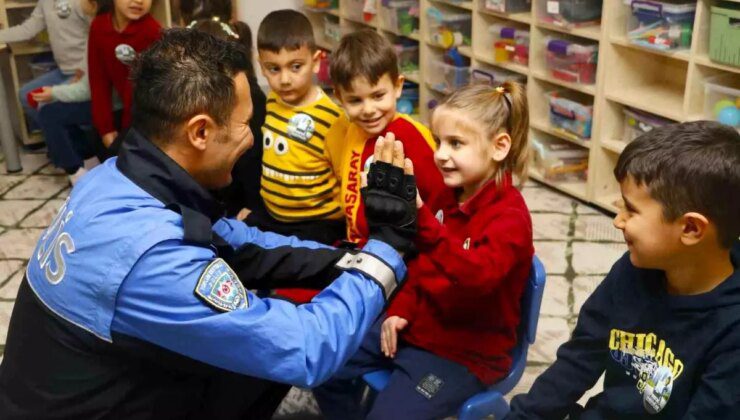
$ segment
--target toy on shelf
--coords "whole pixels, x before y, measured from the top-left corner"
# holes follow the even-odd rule
[[[370,22],[374,17],[377,11],[376,4],[378,0],[345,0],[347,4],[344,7],[344,15],[347,19],[359,22]]]
[[[572,83],[591,84],[595,82],[598,53],[598,44],[585,42],[580,44],[566,40],[553,37],[546,37],[545,42],[547,47],[546,54],[546,58],[547,66],[550,70],[553,77],[557,79]]]
[[[419,27],[419,0],[383,0],[381,4],[380,15],[383,28],[397,34],[401,35],[408,36],[417,31]]]
[[[304,0],[304,5],[306,8],[319,10],[338,9],[338,0]]]
[[[406,74],[411,73],[416,73],[419,69],[419,46],[416,41],[400,38],[400,42],[393,45],[397,53],[399,66],[401,72]]]
[[[622,140],[623,142],[628,143],[634,140],[638,137],[652,130],[652,129],[674,123],[675,122],[646,112],[625,107],[623,108],[624,118],[624,126]]]
[[[694,18],[697,4],[695,0],[678,0],[678,2],[631,0],[625,0],[625,4],[630,6],[632,14],[628,22],[627,34],[630,41],[635,44],[661,50],[671,50],[689,48],[691,44]]]
[[[532,149],[534,153],[533,160],[533,164],[535,171],[539,172],[543,178],[549,181],[562,182],[584,182],[587,177],[589,150],[563,141],[548,140],[534,135],[531,140]]]
[[[580,103],[576,97],[570,94],[570,91],[554,91],[546,93],[550,108],[549,116],[552,127],[567,137],[576,139],[585,140],[590,139],[591,135],[593,112],[593,106]]]
[[[531,10],[531,0],[483,0],[481,3],[481,9],[485,11],[490,11],[502,13],[511,13],[526,12]]]
[[[705,117],[733,127],[740,130],[740,77],[734,74],[727,74],[709,79],[705,82]]]
[[[494,39],[493,48],[494,46],[494,61],[498,63],[511,62],[523,65],[528,65],[529,51],[529,40],[530,36],[529,31],[501,24],[494,24],[489,27],[489,31],[492,35]]]
[[[463,56],[454,48],[447,51],[444,55],[442,61],[435,59],[430,62],[428,78],[431,88],[439,92],[447,94],[467,84],[470,79],[470,60]]]
[[[711,6],[710,36],[709,47],[709,56],[712,60],[726,64],[740,67],[740,3],[731,3],[725,2],[720,5]]]
[[[401,96],[397,102],[396,108],[398,112],[411,115],[418,113],[419,97],[419,86],[415,83],[406,81],[403,86]]]
[[[444,13],[435,7],[428,7],[427,12],[429,20],[429,41],[435,45],[444,48],[450,48],[464,45],[471,46],[471,27],[472,17],[470,13]]]
[[[539,20],[543,22],[565,27],[579,27],[599,24],[601,16],[603,0],[540,0],[538,11]]]

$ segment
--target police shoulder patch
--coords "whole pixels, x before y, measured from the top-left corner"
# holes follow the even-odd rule
[[[223,259],[217,258],[210,263],[205,269],[198,280],[194,293],[207,303],[220,311],[228,312],[238,309],[243,309],[248,308],[249,304],[246,291],[237,276],[234,272]]]

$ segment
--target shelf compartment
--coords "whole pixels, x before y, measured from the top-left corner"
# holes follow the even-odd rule
[[[605,94],[608,99],[670,119],[680,121],[685,120],[684,103],[684,97],[688,68],[688,63],[658,55],[646,54],[634,49],[616,45],[608,45],[607,48],[612,50],[601,64],[605,66],[606,75],[605,80]],[[659,67],[662,71],[651,71]]]
[[[684,0],[667,2],[654,0],[623,0],[624,7],[628,9],[628,15],[626,21],[626,37],[629,42],[651,49],[655,49],[662,52],[684,50],[688,50],[691,45],[697,1],[695,0]]]
[[[497,62],[492,58],[485,56],[481,54],[476,54],[474,57],[476,61],[490,65],[498,67],[511,71],[524,75],[528,75],[529,71],[528,67],[513,63],[508,62],[502,63]]]
[[[384,30],[398,35],[409,36],[414,33],[418,33],[419,27],[419,2],[416,0],[402,0],[400,1],[389,1],[387,5],[379,8],[380,27]]]
[[[427,20],[427,30],[426,39],[432,45],[446,49],[456,47],[470,46],[472,43],[472,14],[466,11],[445,6],[445,2],[441,4],[437,4],[433,7],[427,7],[425,11]]]
[[[509,65],[520,70],[513,70],[522,73],[526,71],[529,63],[530,35],[530,26],[521,23],[502,19],[496,16],[479,14],[474,15],[474,36],[476,40],[473,49],[476,58],[487,63],[503,67]]]
[[[574,135],[557,128],[551,126],[549,121],[536,120],[530,120],[530,127],[535,130],[545,133],[557,138],[574,144],[587,149],[591,149],[591,145],[590,141],[583,140]]]
[[[454,7],[463,9],[471,11],[473,10],[473,1],[466,1],[446,0],[431,0],[432,3],[436,3],[448,5]]]
[[[554,182],[547,179],[535,169],[530,169],[529,173],[529,177],[536,181],[551,187],[564,193],[584,201],[588,201],[587,194],[587,186],[586,182]]]
[[[684,49],[678,50],[659,50],[633,43],[624,36],[618,36],[616,35],[609,38],[611,43],[630,48],[632,48],[649,53],[664,56],[675,59],[685,61],[689,61],[690,57],[689,51]]]
[[[549,23],[537,21],[536,25],[538,27],[558,32],[572,35],[584,38],[595,40],[599,40],[601,37],[601,30],[600,26],[592,26],[572,28],[568,28]]]
[[[602,7],[602,0],[541,0],[536,3],[538,21],[566,28],[580,28],[599,25],[601,19]]]

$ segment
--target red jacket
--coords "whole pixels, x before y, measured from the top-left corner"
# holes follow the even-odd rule
[[[149,13],[136,21],[131,21],[123,31],[119,33],[114,29],[111,12],[96,17],[91,24],[88,45],[88,68],[92,102],[92,110],[93,124],[101,136],[114,131],[122,130],[130,125],[133,88],[129,78],[130,62],[126,62],[126,55],[120,52],[131,51],[130,46],[138,55],[161,37],[161,26]],[[112,87],[116,90],[123,104],[123,113],[120,128],[115,127],[113,115]],[[117,59],[117,52],[125,61]]]
[[[408,320],[409,324],[400,334],[402,340],[465,366],[485,384],[491,384],[502,378],[511,368],[510,352],[517,341],[516,331],[520,321],[520,302],[532,262],[534,252],[530,214],[520,193],[512,186],[509,178],[501,188],[491,181],[461,206],[452,200],[444,206],[442,224],[426,205],[419,210],[418,219],[419,233],[416,241],[420,251],[419,256],[408,263],[408,278],[389,307],[387,316],[397,315]]]

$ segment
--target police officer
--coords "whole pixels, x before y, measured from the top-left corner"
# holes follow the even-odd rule
[[[14,307],[0,373],[0,418],[252,418],[270,415],[257,409],[272,381],[309,387],[328,379],[353,354],[406,271],[400,252],[409,251],[415,215],[414,199],[376,190],[369,225],[373,238],[360,252],[351,253],[260,231],[235,221],[220,218],[221,210],[207,191],[229,184],[232,165],[253,142],[248,123],[253,110],[246,76],[247,58],[236,45],[191,30],[172,30],[138,59],[134,69],[134,120],[118,158],[109,159],[77,184],[49,227],[43,232],[32,255]],[[250,292],[249,288],[331,284],[309,304],[297,306],[283,300],[261,299]],[[396,213],[390,221],[383,221],[385,208]],[[407,191],[414,192],[413,179],[405,178]]]

